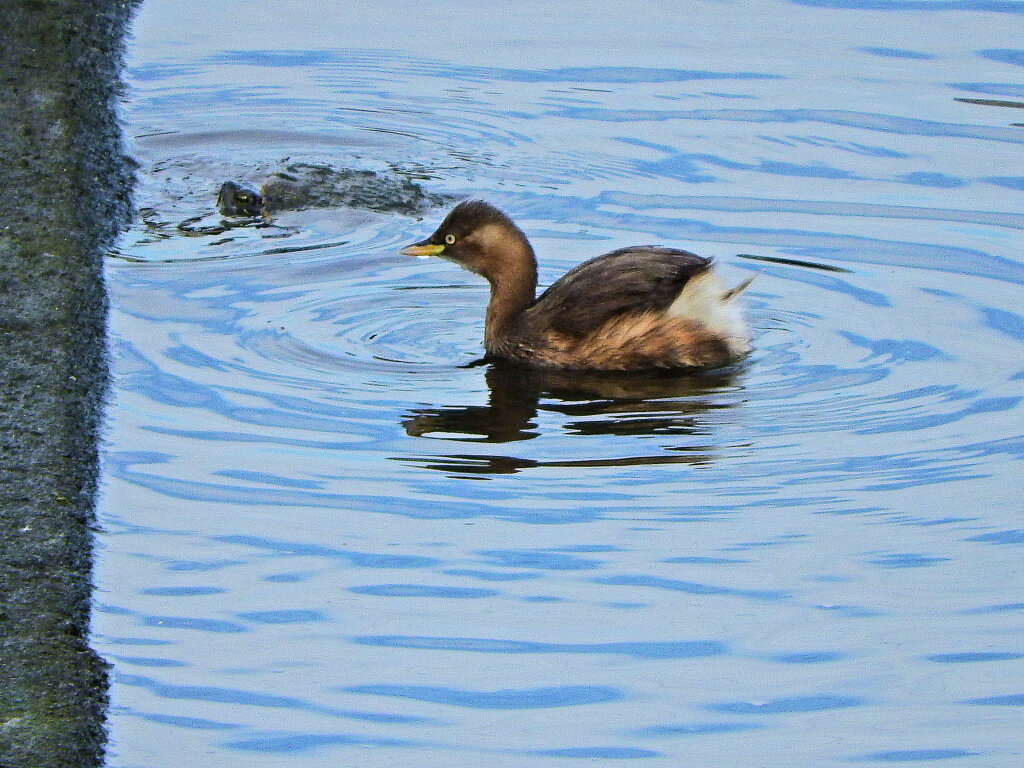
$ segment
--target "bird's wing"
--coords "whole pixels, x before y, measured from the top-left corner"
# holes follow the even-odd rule
[[[531,320],[560,333],[577,338],[592,332],[613,317],[621,314],[664,310],[672,303],[690,278],[710,268],[710,260],[685,251],[651,246],[620,249],[588,261],[572,269],[547,289],[528,310]]]

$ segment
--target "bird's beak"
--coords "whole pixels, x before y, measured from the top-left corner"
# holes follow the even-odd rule
[[[427,241],[423,241],[410,245],[401,250],[400,254],[409,256],[426,257],[439,255],[444,252],[444,245],[438,244],[432,244]]]

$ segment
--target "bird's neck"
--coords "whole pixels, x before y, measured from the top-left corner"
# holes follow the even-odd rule
[[[510,240],[501,246],[503,252],[498,259],[492,261],[493,267],[486,276],[491,286],[490,299],[485,317],[484,344],[486,349],[492,350],[500,346],[501,340],[511,332],[515,321],[534,300],[537,282],[537,268],[534,253],[528,241],[523,237]]]

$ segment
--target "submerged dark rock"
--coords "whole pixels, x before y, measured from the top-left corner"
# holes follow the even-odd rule
[[[419,184],[406,177],[369,171],[338,168],[323,164],[293,163],[271,175],[262,183],[258,192],[231,181],[224,182],[219,191],[217,200],[219,213],[229,216],[251,216],[270,215],[283,211],[316,208],[347,207],[374,211],[418,215],[431,208],[452,202],[449,198],[425,191]]]

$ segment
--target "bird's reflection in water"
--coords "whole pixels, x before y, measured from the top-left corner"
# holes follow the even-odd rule
[[[571,459],[564,457],[540,460],[482,453],[464,453],[400,458],[415,465],[446,472],[475,475],[508,474],[535,467],[592,467],[674,463],[697,464],[712,462],[717,454],[710,425],[704,417],[712,410],[732,408],[742,400],[735,369],[696,373],[631,373],[627,374],[535,369],[503,363],[490,363],[485,375],[490,394],[487,406],[450,406],[414,409],[402,423],[408,435],[452,441],[493,444],[529,440],[539,436],[538,413],[555,413],[566,417],[561,429],[566,433],[584,436],[678,436],[685,439],[681,445],[661,446],[655,455]]]

